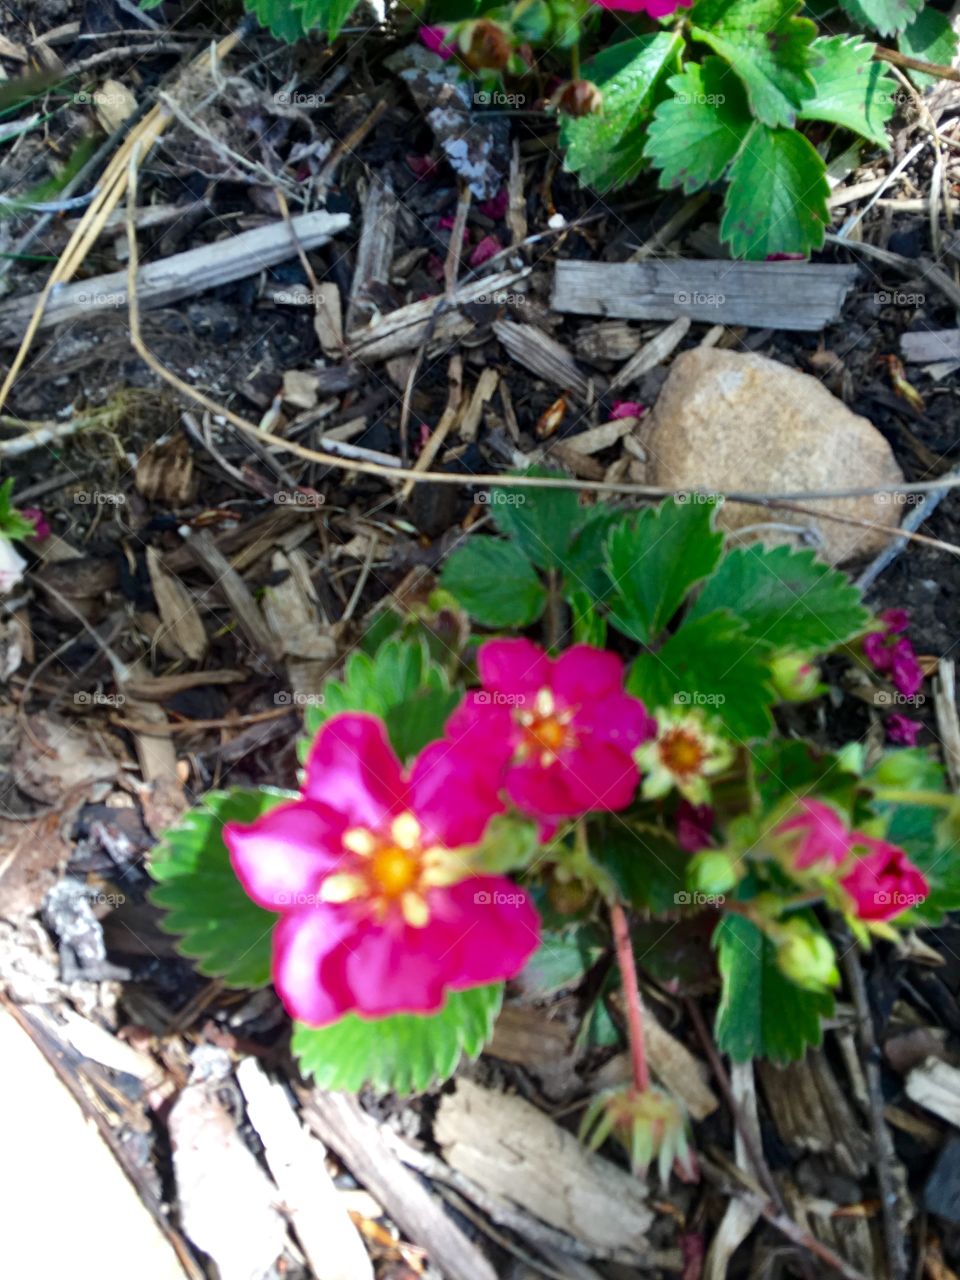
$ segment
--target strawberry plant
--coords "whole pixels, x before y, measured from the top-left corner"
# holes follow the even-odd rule
[[[461,1055],[476,1055],[490,1036],[507,981],[522,974],[528,991],[550,995],[597,973],[581,1036],[585,1043],[610,1043],[621,1034],[608,1002],[620,987],[634,1070],[630,1086],[598,1095],[587,1111],[582,1135],[595,1146],[611,1133],[624,1143],[635,1165],[696,1176],[682,1107],[648,1075],[637,966],[676,982],[669,933],[688,922],[698,926],[718,994],[716,1041],[733,1059],[794,1060],[819,1039],[839,984],[838,948],[896,939],[898,928],[934,922],[960,903],[954,846],[960,810],[938,764],[919,746],[866,751],[860,742],[826,744],[798,736],[796,715],[826,692],[823,660],[855,665],[879,689],[877,707],[901,706],[916,698],[923,679],[900,609],[873,619],[848,579],[803,550],[725,547],[710,496],[695,493],[640,510],[581,504],[569,490],[502,488],[487,494],[496,531],[475,535],[449,557],[431,601],[408,615],[388,610],[306,712],[300,787],[211,793],[170,832],[152,854],[153,899],[199,970],[238,988],[273,984],[293,1023],[292,1048],[304,1070],[326,1088],[420,1090],[452,1074]],[[609,950],[618,969],[597,967]]]

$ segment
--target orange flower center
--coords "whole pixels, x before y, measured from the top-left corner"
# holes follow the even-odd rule
[[[664,766],[677,777],[686,778],[699,772],[706,758],[704,745],[696,734],[683,726],[666,730],[658,745],[659,756]]]
[[[370,874],[382,893],[389,898],[399,897],[416,884],[420,874],[420,862],[419,857],[396,846],[388,845],[379,849],[374,853],[370,865]]]
[[[516,716],[516,721],[522,729],[523,736],[517,752],[522,759],[538,754],[542,765],[550,765],[562,750],[576,744],[576,737],[571,725],[573,710],[558,712],[552,691],[544,687],[537,693],[532,707],[519,710]]]

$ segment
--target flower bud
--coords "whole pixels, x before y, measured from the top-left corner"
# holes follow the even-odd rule
[[[474,71],[485,70],[503,71],[511,59],[512,48],[509,35],[505,28],[487,19],[482,19],[474,22],[465,23],[461,30],[460,45],[465,63]]]
[[[694,890],[707,895],[722,895],[734,888],[740,878],[736,862],[726,852],[710,850],[699,854],[691,861],[688,871],[688,883]]]
[[[588,80],[572,80],[563,84],[551,97],[550,104],[561,113],[577,118],[592,114],[601,114],[603,110],[603,95],[597,85]]]
[[[777,964],[782,973],[794,983],[808,990],[819,992],[828,990],[839,985],[839,976],[834,949],[826,935],[807,921],[799,918],[792,918],[778,928]]]
[[[817,696],[821,689],[818,668],[806,655],[786,652],[775,658],[771,663],[770,669],[771,681],[779,697],[785,702],[801,702]]]
[[[606,1091],[595,1097],[586,1110],[579,1136],[594,1151],[610,1136],[615,1137],[628,1152],[635,1175],[643,1178],[651,1161],[656,1157],[661,1184],[665,1186],[672,1167],[685,1182],[697,1181],[700,1168],[688,1143],[686,1111],[679,1100],[661,1088],[652,1086],[643,1091],[629,1086]]]

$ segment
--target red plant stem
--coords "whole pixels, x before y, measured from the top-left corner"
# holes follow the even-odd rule
[[[615,902],[610,905],[611,918],[618,962],[621,971],[626,1008],[634,1087],[640,1092],[646,1092],[651,1084],[646,1058],[643,1016],[635,963],[626,916],[621,905]]]

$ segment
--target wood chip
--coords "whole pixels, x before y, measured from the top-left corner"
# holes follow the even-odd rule
[[[265,1161],[278,1187],[283,1204],[314,1273],[323,1280],[373,1280],[373,1266],[325,1163],[325,1151],[322,1143],[303,1128],[282,1085],[270,1082],[255,1058],[246,1058],[237,1066],[236,1075],[245,1097],[248,1116],[263,1144]]]
[[[546,381],[571,394],[582,403],[587,402],[589,391],[587,380],[580,371],[567,348],[535,326],[502,319],[493,322],[493,331],[512,359]]]
[[[252,275],[295,256],[288,226],[280,221],[141,266],[137,279],[137,296],[142,310],[158,307]],[[117,311],[127,307],[127,274],[125,270],[58,286],[47,303],[40,322],[45,328],[100,311]],[[350,225],[349,214],[331,214],[323,210],[291,218],[292,228],[303,250],[317,249]],[[0,305],[0,339],[18,341],[41,296],[35,292]]]
[[[347,332],[353,330],[379,312],[373,285],[388,285],[394,254],[394,248],[399,204],[389,180],[374,173],[364,203],[361,231],[347,311]]]
[[[906,1093],[911,1100],[955,1126],[960,1127],[960,1069],[932,1056],[921,1065],[910,1072],[906,1080]]]
[[[952,788],[956,792],[960,791],[960,715],[958,711],[956,696],[956,664],[952,659],[940,658],[937,667],[937,679],[935,683],[935,708],[940,738]]]
[[[613,420],[565,438],[564,443],[567,448],[584,455],[592,455],[610,447],[635,428],[639,420],[635,417]]]
[[[157,502],[174,509],[182,508],[195,500],[197,487],[191,450],[185,435],[177,434],[171,438],[155,442],[147,448],[138,460],[135,476],[136,489],[150,501]]]
[[[165,569],[156,550],[148,546],[146,550],[147,567],[155,600],[167,636],[188,659],[194,662],[201,662],[207,651],[209,642],[204,626],[191,595],[184,585],[174,576]]]
[[[630,387],[645,374],[666,360],[679,345],[689,330],[691,321],[686,317],[679,317],[648,342],[615,374],[610,383],[609,392],[621,391]]]
[[[313,287],[315,292],[315,307],[314,328],[323,351],[326,355],[339,356],[343,354],[344,346],[344,330],[340,290],[334,282],[317,282]]]
[[[859,275],[857,266],[795,262],[733,262],[725,260],[664,259],[624,263],[607,263],[568,259],[557,262],[551,306],[559,312],[646,320],[684,318],[693,321],[801,331],[817,331],[838,318],[844,299]]]
[[[524,1099],[483,1089],[466,1079],[459,1079],[456,1093],[441,1095],[434,1134],[449,1164],[480,1184],[484,1190],[515,1203],[552,1226],[574,1236],[603,1254],[612,1249],[643,1250],[652,1218],[641,1185],[618,1167],[585,1149],[576,1138]]]
[[[641,344],[640,332],[626,321],[612,320],[585,325],[579,330],[576,340],[577,354],[590,360],[626,360],[635,354]]]
[[[347,1095],[314,1091],[311,1095],[301,1094],[306,1106],[305,1119],[323,1141],[337,1152],[359,1183],[369,1190],[409,1239],[426,1250],[431,1262],[447,1280],[497,1280],[496,1273],[484,1255],[446,1214],[413,1173],[407,1170],[382,1136],[376,1122],[362,1110],[355,1099]]]
[[[948,329],[944,330],[921,330],[913,332],[906,332],[901,335],[901,349],[905,360],[910,363],[924,364],[922,363],[960,360],[960,329]]]
[[[246,584],[224,555],[207,530],[192,531],[185,543],[196,562],[205,570],[232,610],[239,625],[246,635],[253,649],[252,660],[277,660],[278,646]]]
[[[757,1067],[771,1113],[783,1141],[798,1150],[821,1155],[829,1165],[847,1176],[864,1177],[870,1165],[871,1147],[869,1139],[839,1084],[822,1050],[807,1053],[806,1059],[780,1067],[766,1062],[757,1063]]]
[[[499,373],[490,367],[483,369],[460,421],[459,428],[460,438],[465,441],[473,441],[476,437],[484,406],[493,396],[499,386]]]

